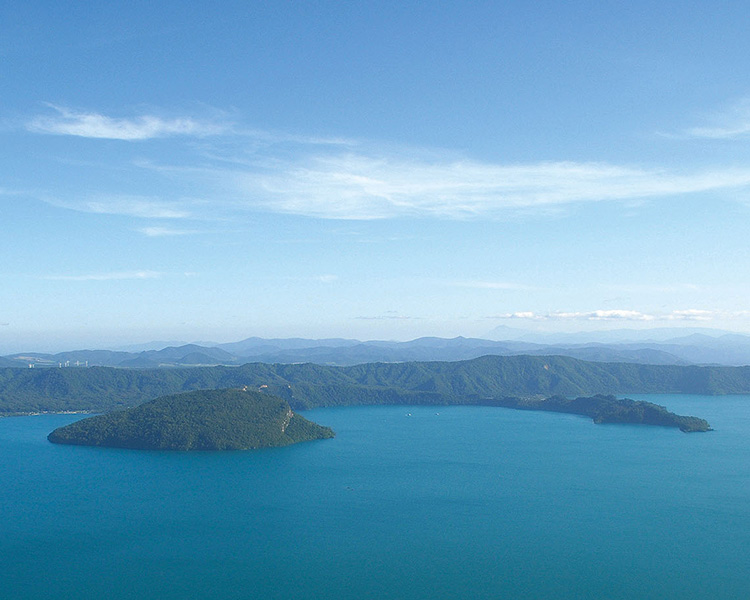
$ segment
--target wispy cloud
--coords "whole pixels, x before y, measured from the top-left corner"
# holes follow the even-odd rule
[[[663,317],[667,320],[688,320],[707,321],[722,316],[727,317],[742,316],[745,311],[740,312],[730,313],[716,311],[697,309],[689,309],[685,310],[675,310]]]
[[[198,233],[197,231],[193,230],[178,229],[166,227],[154,226],[150,227],[139,228],[137,231],[149,237],[167,237],[188,235]]]
[[[32,194],[28,191],[17,190],[0,187],[0,196],[27,196]]]
[[[67,201],[52,197],[42,198],[47,202],[53,205],[76,211],[99,214],[126,216],[144,219],[161,219],[174,220],[195,218],[200,219],[205,218],[199,213],[200,206],[207,204],[201,201],[180,199],[168,200],[143,196],[115,195],[100,195],[91,199],[79,199]]]
[[[472,219],[477,218],[501,218],[515,214],[555,214],[574,204],[618,201],[624,204],[709,191],[725,191],[750,186],[750,168],[730,168],[687,173],[598,163],[553,162],[508,165],[437,157],[425,161],[374,150],[368,154],[336,153],[327,152],[295,158],[258,159],[255,164],[240,168],[235,165],[165,166],[142,160],[135,166],[156,173],[167,180],[189,185],[201,196],[212,200],[170,199],[114,195],[67,203],[68,207],[89,212],[154,218],[214,220],[219,215],[236,218],[258,211],[340,220],[368,220],[402,218]]]
[[[315,136],[243,127],[229,120],[225,112],[211,108],[212,118],[199,118],[188,116],[168,118],[154,114],[143,114],[127,117],[114,117],[97,112],[76,110],[50,103],[44,103],[52,110],[52,114],[38,115],[25,122],[25,128],[30,132],[42,134],[65,135],[98,139],[111,139],[127,141],[137,141],[168,137],[205,137],[224,136],[242,145],[242,152],[228,154],[215,148],[213,153],[202,149],[214,159],[241,164],[248,162],[241,157],[248,148],[280,145],[355,146],[359,143],[353,139],[336,136]]]
[[[679,137],[726,140],[746,137],[750,135],[750,98],[744,98],[731,105],[726,109],[711,116],[712,125],[708,125],[689,128],[683,131]]]
[[[420,160],[374,151],[366,155],[328,153],[291,159],[258,160],[255,165],[239,169],[235,165],[165,166],[142,160],[135,167],[151,171],[170,183],[176,180],[207,200],[129,195],[101,195],[87,199],[53,203],[86,212],[132,216],[141,218],[215,220],[219,217],[236,220],[258,211],[337,220],[369,220],[403,218],[469,219],[480,218],[502,218],[516,214],[556,214],[572,205],[618,201],[624,204],[704,192],[728,191],[750,186],[750,168],[730,168],[687,173],[596,163],[561,162],[508,165],[449,159]]]
[[[49,280],[68,281],[101,281],[157,279],[162,277],[162,273],[154,271],[142,270],[144,271],[137,271],[117,272],[71,275],[51,275],[43,278]]]
[[[37,117],[26,125],[31,131],[111,139],[138,140],[169,136],[212,136],[199,143],[186,144],[182,164],[160,164],[161,157],[131,156],[127,167],[136,170],[135,181],[140,170],[163,179],[165,189],[187,190],[209,200],[199,203],[176,197],[149,198],[130,194],[120,187],[116,195],[107,195],[107,190],[88,200],[67,203],[80,211],[158,219],[215,219],[217,215],[234,219],[259,211],[324,219],[359,220],[406,218],[466,219],[481,218],[504,218],[516,214],[553,215],[585,203],[620,202],[625,207],[650,200],[707,192],[727,192],[750,186],[750,167],[718,168],[691,171],[599,162],[556,161],[528,163],[507,163],[473,160],[448,151],[398,147],[364,141],[265,132],[190,118],[167,119],[150,115],[118,119],[93,112],[78,112],[54,106],[57,114]],[[721,129],[726,136],[750,129],[750,100],[736,111],[748,117],[738,125]],[[709,135],[708,130],[694,129],[690,135]]]
[[[359,155],[346,154],[311,157],[302,161],[287,163],[277,161],[273,167],[262,172],[235,173],[236,187],[248,205],[276,212],[334,219],[377,219],[403,217],[469,218],[495,216],[509,211],[546,210],[575,203],[656,198],[750,185],[750,169],[727,169],[688,174],[599,163],[556,162],[519,165],[503,165],[464,160],[443,160],[423,161],[382,154]]]
[[[499,290],[512,290],[529,291],[539,289],[534,287],[513,282],[497,281],[478,281],[455,281],[449,282],[450,286],[476,289]]]
[[[531,311],[525,311],[495,315],[490,318],[501,319],[511,319],[541,321],[636,321],[640,322],[653,321],[709,321],[719,319],[745,318],[750,311],[722,311],[695,309],[675,310],[663,313],[645,313],[634,310],[616,309],[618,310],[598,310],[582,312],[563,312],[538,313]]]
[[[131,141],[146,140],[154,138],[177,136],[196,136],[200,137],[225,133],[229,125],[190,118],[179,118],[167,119],[153,115],[142,115],[129,118],[115,118],[93,112],[79,112],[61,106],[49,105],[56,114],[37,116],[25,125],[28,130],[36,133],[77,136],[79,137]]]
[[[316,277],[317,281],[321,282],[322,283],[332,283],[338,280],[339,279],[337,275],[329,274],[323,274],[325,275],[320,275]]]
[[[332,274],[323,274],[319,275],[313,275],[297,277],[293,276],[287,277],[282,278],[290,281],[305,282],[314,282],[326,284],[330,284],[335,282],[339,280],[339,276]]]
[[[695,284],[683,283],[675,284],[612,284],[601,286],[604,288],[616,292],[629,292],[652,293],[660,294],[665,293],[679,293],[700,291],[701,287]]]
[[[402,315],[398,314],[386,313],[386,314],[374,316],[358,316],[353,318],[359,320],[422,320],[422,317],[418,317]]]
[[[575,319],[581,319],[593,321],[651,321],[657,319],[656,315],[648,314],[633,310],[621,310],[616,309],[612,310],[597,310],[588,312],[552,313],[549,318],[560,320]]]

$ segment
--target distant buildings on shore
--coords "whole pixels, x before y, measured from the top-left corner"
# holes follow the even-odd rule
[[[62,368],[89,367],[88,360],[84,361],[73,361],[67,360],[62,362],[30,356],[18,356],[13,358],[19,361],[23,361],[27,362],[29,368]]]

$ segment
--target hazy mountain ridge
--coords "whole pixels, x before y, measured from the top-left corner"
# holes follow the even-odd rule
[[[50,354],[27,352],[0,357],[0,366],[48,367],[69,366],[109,366],[127,368],[144,368],[223,365],[235,366],[249,362],[284,363],[312,362],[325,365],[348,366],[373,362],[441,361],[468,360],[486,355],[510,356],[515,355],[558,355],[599,362],[622,362],[671,365],[717,365],[738,366],[750,364],[750,336],[717,332],[713,335],[695,332],[658,341],[642,341],[566,343],[543,343],[520,340],[492,340],[477,338],[447,338],[425,337],[405,342],[383,341],[361,341],[339,338],[315,340],[298,338],[280,339],[248,338],[238,342],[211,345],[187,344],[133,352],[118,350],[80,350]],[[614,337],[627,338],[627,330],[623,330]],[[570,339],[577,339],[585,334],[570,334]],[[657,330],[663,338],[667,330]],[[645,332],[637,332],[642,337],[649,337]]]

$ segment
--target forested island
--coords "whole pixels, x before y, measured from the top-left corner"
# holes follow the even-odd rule
[[[268,394],[238,389],[204,390],[161,397],[130,409],[84,419],[53,431],[47,438],[53,443],[155,450],[240,450],[282,446],[310,440],[331,438],[335,435],[330,428],[321,426],[294,413],[285,400]]]

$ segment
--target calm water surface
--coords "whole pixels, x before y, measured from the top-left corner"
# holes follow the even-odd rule
[[[716,431],[705,434],[685,434],[665,428],[614,425],[596,426],[584,417],[483,407],[359,407],[308,411],[305,416],[337,430],[337,438],[277,449],[222,453],[179,453],[58,446],[45,441],[49,431],[81,417],[73,414],[0,419],[0,597],[11,599],[294,599],[681,599],[750,599],[750,397],[638,396],[667,406],[673,411],[707,418]]]

